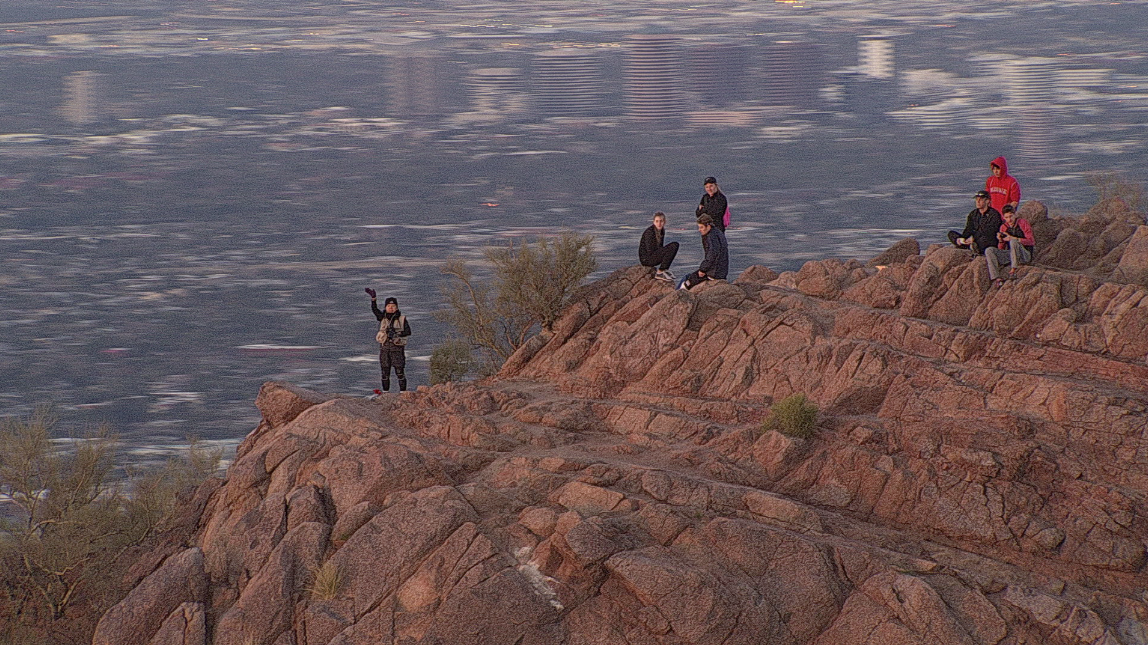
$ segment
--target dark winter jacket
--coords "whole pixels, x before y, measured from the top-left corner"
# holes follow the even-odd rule
[[[658,252],[664,245],[664,229],[659,231],[654,225],[650,225],[644,232],[641,239],[639,249],[639,259],[641,264],[645,266],[654,266],[660,263],[662,259],[658,256]]]
[[[372,299],[371,305],[372,311],[380,323],[385,319],[389,319],[389,325],[394,328],[396,332],[395,337],[404,338],[411,335],[411,329],[408,321],[402,316],[401,311],[396,310],[395,314],[389,314],[377,307],[376,301]],[[402,349],[405,342],[401,345],[395,343],[391,337],[382,346],[386,349]],[[398,320],[402,320],[401,330],[397,324]]]
[[[715,279],[726,279],[728,274],[729,260],[727,243],[723,232],[715,224],[702,239],[705,256],[699,268],[708,277]]]
[[[1000,228],[1002,221],[1000,213],[996,210],[990,207],[982,214],[979,210],[974,208],[968,215],[966,225],[960,237],[972,237],[975,241],[978,253],[983,254],[985,249],[996,246],[998,242],[996,234]]]
[[[714,222],[714,226],[720,231],[724,232],[725,228],[724,223],[724,215],[728,207],[728,202],[726,196],[719,190],[711,197],[708,193],[702,195],[699,205],[696,210],[696,216],[700,217],[703,214],[709,214]]]

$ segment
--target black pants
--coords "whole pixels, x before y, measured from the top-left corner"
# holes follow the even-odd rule
[[[405,374],[405,350],[401,347],[385,346],[381,346],[379,356],[380,365],[382,376],[382,390],[386,391],[390,391],[390,371],[393,366],[397,379],[399,391],[407,391],[407,380]]]
[[[671,242],[654,252],[653,257],[647,258],[650,263],[642,263],[646,266],[656,267],[662,271],[668,270],[674,260],[679,249],[679,242]]]
[[[950,230],[948,233],[948,238],[950,242],[959,248],[970,249],[979,254],[983,254],[982,250],[979,247],[974,240],[969,244],[958,244],[957,239],[961,237],[961,234],[956,231]]]

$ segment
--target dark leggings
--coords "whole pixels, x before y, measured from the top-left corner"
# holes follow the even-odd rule
[[[650,257],[646,258],[650,263],[644,266],[653,266],[662,271],[668,270],[674,260],[679,249],[679,242],[670,242],[659,249]]]
[[[401,348],[391,348],[381,347],[379,357],[380,365],[382,376],[382,388],[385,392],[390,390],[390,371],[393,366],[396,378],[397,378],[399,391],[407,391],[407,380],[405,374],[405,351]]]

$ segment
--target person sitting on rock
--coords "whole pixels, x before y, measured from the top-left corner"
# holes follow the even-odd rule
[[[715,177],[711,176],[704,179],[704,193],[695,214],[699,217],[704,214],[708,214],[714,222],[713,226],[724,234],[725,230],[725,215],[728,210],[728,201],[725,195],[720,190]]]
[[[666,215],[660,211],[654,214],[652,223],[644,232],[641,239],[639,249],[639,260],[642,265],[655,268],[654,278],[662,280],[672,282],[676,278],[669,269],[679,249],[679,242],[664,243]]]
[[[365,291],[371,296],[371,309],[381,325],[375,339],[380,345],[379,361],[382,375],[381,383],[383,391],[390,392],[390,371],[393,366],[400,393],[407,390],[407,379],[405,375],[405,346],[411,333],[411,328],[405,316],[399,311],[396,298],[388,297],[385,301],[385,311],[380,311],[377,305],[375,290],[366,287]]]
[[[997,246],[986,249],[985,256],[990,279],[994,285],[1000,285],[1004,280],[999,276],[1001,263],[1008,260],[1010,268],[1008,278],[1014,278],[1020,265],[1030,263],[1034,255],[1035,241],[1032,228],[1027,219],[1019,218],[1013,206],[1009,204],[1004,206],[1003,221],[997,234],[998,242]]]
[[[1001,214],[990,206],[990,194],[984,190],[976,192],[975,199],[975,208],[968,214],[965,228],[962,232],[948,231],[948,240],[959,248],[968,248],[979,254],[983,254],[985,249],[996,246],[997,242],[996,234],[1001,224]]]
[[[1018,181],[1008,173],[1007,163],[1005,157],[999,156],[990,163],[991,176],[986,179],[985,189],[990,195],[991,207],[1002,213],[1004,206],[1010,205],[1015,209],[1019,207],[1021,193]]]
[[[728,249],[726,239],[721,230],[717,228],[711,216],[703,213],[697,220],[698,230],[701,236],[704,254],[704,258],[698,270],[688,275],[682,282],[678,289],[691,289],[695,286],[707,280],[723,280],[727,278],[729,261]]]

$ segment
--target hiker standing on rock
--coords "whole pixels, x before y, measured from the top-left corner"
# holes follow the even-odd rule
[[[713,226],[724,234],[726,227],[726,215],[728,211],[728,200],[719,188],[715,177],[710,176],[704,179],[704,193],[695,214],[700,218],[704,214],[709,215],[713,222]]]
[[[985,189],[990,195],[991,207],[1001,213],[1006,205],[1010,205],[1015,209],[1019,207],[1021,193],[1018,181],[1012,176],[1008,174],[1007,163],[1005,157],[999,156],[990,163],[991,176],[986,179]]]
[[[385,298],[385,311],[380,311],[377,306],[376,291],[366,287],[365,292],[371,296],[371,309],[381,325],[375,339],[380,345],[379,361],[382,375],[381,382],[383,391],[390,392],[390,371],[393,366],[400,393],[407,390],[407,380],[405,374],[405,346],[412,331],[406,318],[399,310],[396,297]]]
[[[679,249],[679,242],[664,243],[666,215],[659,210],[653,217],[653,222],[644,232],[641,239],[639,249],[639,258],[641,265],[655,268],[654,278],[662,280],[672,282],[676,279],[669,269]]]
[[[701,236],[704,253],[704,258],[698,270],[687,276],[678,289],[691,289],[702,282],[709,280],[727,279],[729,259],[727,243],[724,234],[716,226],[712,218],[707,214],[703,214],[697,219],[698,230]]]
[[[996,246],[998,242],[996,235],[1001,226],[1001,217],[999,212],[990,206],[990,194],[984,190],[976,192],[975,199],[975,208],[969,213],[963,232],[949,231],[948,236],[949,241],[959,248],[968,248],[979,254],[984,254],[985,249]]]
[[[1008,259],[1010,268],[1008,278],[1014,278],[1019,266],[1031,262],[1035,247],[1035,241],[1032,227],[1026,219],[1018,217],[1012,204],[1004,206],[1003,221],[997,234],[998,246],[986,249],[985,256],[990,279],[994,285],[1000,285],[1004,280],[999,276],[1000,264]]]

